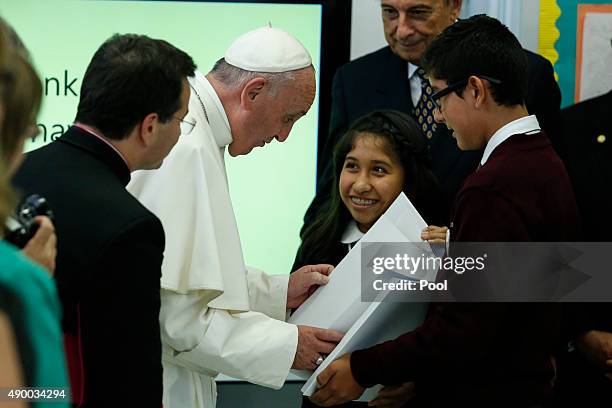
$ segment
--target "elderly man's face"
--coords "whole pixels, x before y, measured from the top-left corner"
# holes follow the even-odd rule
[[[394,53],[413,64],[419,65],[421,57],[429,43],[436,36],[459,17],[462,0],[381,0],[382,16],[386,40]]]
[[[228,148],[230,155],[234,156],[248,154],[254,147],[262,147],[276,139],[280,142],[285,142],[295,122],[307,113],[315,99],[316,87],[314,73],[312,67],[296,72],[295,80],[279,87],[274,96],[267,92],[255,103],[253,109],[243,123],[240,129],[232,129],[233,141]]]

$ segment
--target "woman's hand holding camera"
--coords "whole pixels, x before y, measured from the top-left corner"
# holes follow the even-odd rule
[[[35,219],[39,225],[39,227],[33,237],[26,244],[22,251],[27,257],[47,270],[52,277],[55,271],[55,261],[57,250],[57,239],[52,221],[46,216],[37,216]]]

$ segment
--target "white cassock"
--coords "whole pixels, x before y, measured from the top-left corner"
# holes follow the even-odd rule
[[[245,266],[238,231],[229,193],[224,158],[225,147],[232,141],[228,119],[221,103],[213,88],[201,72],[196,72],[195,78],[189,78],[192,89],[187,120],[195,119],[196,125],[191,134],[184,134],[158,170],[134,172],[128,190],[161,219],[166,234],[166,246],[162,268],[160,321],[163,349],[164,389],[163,408],[214,407],[216,399],[215,376],[220,373],[272,388],[280,388],[287,377],[296,352],[298,334],[296,326],[285,323],[288,276],[271,276]]]

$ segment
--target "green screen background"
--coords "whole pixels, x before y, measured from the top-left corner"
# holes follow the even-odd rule
[[[71,87],[78,96],[82,78],[91,57],[100,44],[114,33],[136,33],[166,40],[190,54],[205,74],[236,37],[245,32],[268,24],[286,30],[300,40],[311,53],[315,69],[319,72],[321,35],[321,5],[256,4],[143,1],[76,0],[0,0],[0,13],[16,30],[28,48],[45,86],[45,78],[56,78],[59,83],[59,96],[56,81],[47,81],[47,91],[38,121],[41,134],[26,143],[26,152],[35,149],[58,137],[73,121],[79,99],[64,86],[76,79]],[[318,108],[318,95],[309,113],[295,125],[288,140],[282,144],[275,142],[263,148],[256,148],[248,156],[226,157],[230,189],[247,264],[260,268],[271,274],[288,274],[299,243],[299,230],[304,212],[314,194]]]

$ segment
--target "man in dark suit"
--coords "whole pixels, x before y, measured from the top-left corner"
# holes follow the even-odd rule
[[[572,182],[578,206],[581,214],[584,240],[592,242],[596,241],[607,242],[611,240],[612,220],[609,216],[609,212],[612,207],[612,191],[609,187],[612,183],[612,124],[610,120],[610,114],[612,110],[612,90],[605,94],[582,102],[564,109],[561,113],[563,133],[561,133],[563,148],[566,153],[565,163]]]
[[[566,153],[565,164],[571,179],[582,221],[582,240],[588,242],[611,242],[612,222],[609,215],[612,204],[612,156],[612,127],[609,117],[612,105],[612,90],[605,94],[564,109],[561,113],[563,126],[562,139]],[[559,358],[559,378],[555,406],[561,407],[570,406],[612,406],[612,303],[570,303],[564,305],[564,320],[565,334],[563,348]]]
[[[432,103],[423,97],[429,93],[428,85],[419,76],[420,59],[427,45],[439,33],[459,17],[462,0],[381,0],[385,37],[389,46],[348,63],[337,71],[332,86],[332,108],[329,131],[323,152],[319,160],[317,176],[317,193],[305,216],[305,226],[309,223],[317,212],[328,202],[332,186],[333,150],[336,143],[352,122],[361,116],[376,109],[393,109],[408,113],[417,119],[427,116],[418,107]],[[432,170],[440,182],[447,199],[448,207],[464,179],[476,168],[482,152],[478,151],[461,152],[451,134],[443,124],[434,124],[429,108],[429,124],[425,118],[421,124],[424,135],[429,136],[428,141],[430,149]],[[526,103],[528,112],[536,115],[542,127],[550,137],[556,137],[558,130],[558,119],[561,97],[559,88],[554,78],[552,66],[546,59],[526,50],[529,66],[529,79]]]
[[[444,30],[430,45],[423,58],[437,104],[436,119],[452,129],[460,150],[484,150],[478,170],[467,178],[458,193],[455,203],[454,222],[451,226],[451,241],[462,242],[540,242],[575,239],[578,227],[578,215],[569,179],[562,163],[541,128],[536,117],[528,114],[524,104],[527,82],[527,60],[517,39],[497,20],[481,15],[460,21]],[[550,394],[555,374],[552,356],[557,339],[559,308],[555,303],[501,303],[494,300],[490,303],[433,303],[424,322],[419,328],[394,340],[348,354],[333,362],[316,380],[321,387],[311,399],[326,406],[352,399],[374,384],[393,385],[415,380],[416,396],[411,406],[531,407],[543,403]],[[457,281],[465,279],[472,285],[486,281],[482,274],[455,275]],[[500,273],[497,268],[486,273]]]
[[[73,400],[89,407],[137,406],[160,408],[162,401],[162,376],[159,322],[159,284],[164,247],[164,233],[160,221],[124,189],[133,170],[158,168],[178,139],[183,118],[187,113],[189,91],[187,76],[193,75],[195,67],[191,57],[166,42],[136,35],[115,35],[105,42],[95,53],[84,75],[75,123],[59,140],[28,154],[13,183],[25,194],[37,193],[47,198],[54,213],[58,242],[56,281],[64,312],[63,325]]]

